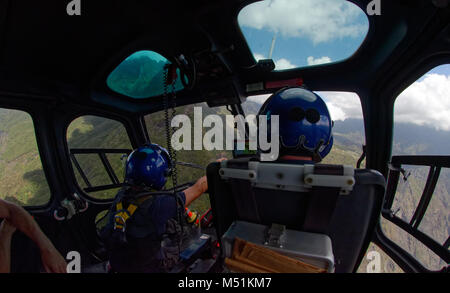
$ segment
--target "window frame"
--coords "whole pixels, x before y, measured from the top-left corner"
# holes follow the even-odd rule
[[[79,171],[74,169],[69,146],[67,139],[67,133],[70,126],[74,121],[82,117],[87,116],[94,116],[114,121],[120,123],[124,128],[128,137],[131,147],[131,151],[135,149],[138,144],[136,138],[132,130],[131,122],[123,117],[116,114],[110,113],[102,113],[95,111],[81,111],[67,118],[63,130],[63,140],[65,149],[65,153],[67,160],[67,164],[69,171],[70,180],[75,188],[77,193],[85,199],[97,203],[111,203],[115,198],[102,199],[98,198],[92,196],[81,187],[78,182],[75,173]],[[145,132],[144,137],[149,141],[148,135]],[[137,119],[141,119],[140,115]]]
[[[417,229],[412,234],[413,226],[408,223],[395,217],[389,209],[395,196],[395,192],[391,197],[385,199],[380,216],[379,222],[375,230],[373,242],[380,248],[406,273],[415,272],[415,273],[426,272],[430,273],[435,271],[428,268],[417,258],[403,248],[385,234],[381,224],[382,218],[408,234],[433,252],[443,260],[442,256],[435,252],[441,250],[436,245],[440,245],[432,237]],[[417,64],[416,70],[405,77],[403,83],[393,92],[392,111],[392,132],[389,164],[394,160],[397,165],[402,164],[409,165],[430,166],[430,171],[433,167],[437,156],[415,155],[416,156],[397,155],[393,155],[394,132],[395,114],[394,108],[397,100],[404,91],[432,70],[443,65],[450,65],[450,55],[434,56]],[[392,176],[394,181],[387,181],[386,196],[391,191],[397,188],[397,181],[400,176],[401,170],[394,170],[391,169],[386,176],[387,180]],[[427,189],[427,185],[434,185],[435,176],[430,176],[430,172],[425,187],[422,191],[426,197]],[[421,209],[420,203],[415,208],[414,214]],[[446,271],[449,267],[447,266],[437,272]],[[425,200],[422,195],[420,201]],[[428,212],[426,208],[423,213]],[[438,166],[441,163],[437,162]]]

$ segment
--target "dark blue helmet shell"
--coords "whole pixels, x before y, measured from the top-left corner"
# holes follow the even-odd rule
[[[268,133],[270,138],[270,120],[272,115],[279,115],[280,154],[304,154],[308,154],[320,160],[326,156],[331,150],[333,143],[332,128],[333,124],[327,106],[320,96],[308,90],[298,87],[290,87],[281,90],[273,94],[265,103],[260,110],[258,115],[264,115],[268,123]]]
[[[163,188],[171,171],[172,165],[168,151],[164,148],[156,144],[148,144],[133,151],[129,156],[126,162],[125,173],[125,183],[132,185],[144,185],[149,188],[159,190]]]

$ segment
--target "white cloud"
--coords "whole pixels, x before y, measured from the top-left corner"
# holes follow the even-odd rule
[[[323,64],[332,62],[331,61],[331,58],[326,56],[319,58],[315,59],[313,56],[309,56],[307,59],[307,64],[310,66]]]
[[[365,14],[357,6],[349,2],[342,0],[273,0],[254,3],[244,8],[239,15],[239,21],[240,25],[257,29],[266,29],[272,32],[281,34],[286,37],[306,37],[313,41],[315,44],[336,39],[341,39],[347,37],[357,37],[362,35],[367,31],[368,27],[367,23],[362,23],[358,22],[358,16]]]
[[[395,112],[394,116],[395,122],[401,122],[412,123],[420,125],[427,125],[433,127],[438,130],[450,131],[450,76],[438,74],[426,74],[422,80],[414,83],[402,93],[398,97],[395,104]]]
[[[317,92],[317,94],[323,98],[326,103],[330,113],[332,120],[344,120],[349,118],[353,118],[362,119],[363,115],[360,100],[356,93],[348,92]]]
[[[256,60],[257,61],[262,60],[260,59],[265,59],[267,58],[263,55],[258,53],[256,53],[255,52],[254,57]]]
[[[275,61],[276,68],[277,70],[290,69],[299,67],[293,64],[288,60],[284,58],[282,58],[280,59]]]
[[[285,58],[280,58],[282,59],[274,60],[274,62],[277,70],[290,69],[299,67],[287,59]],[[307,63],[309,66],[323,64],[332,62],[331,58],[327,56],[325,56],[318,58],[314,58],[313,56],[309,56],[307,59]],[[266,59],[266,57],[262,54],[256,53],[255,52],[254,57],[257,61],[262,59]]]
[[[332,120],[335,121],[341,120],[342,121],[346,119],[347,117],[343,110],[340,108],[331,103],[327,103],[327,106],[331,116]]]
[[[292,63],[287,59],[283,58],[276,60],[274,60],[276,70],[281,70],[288,69],[297,68],[298,66]],[[266,59],[266,57],[265,56],[261,54],[256,53],[255,52],[254,57],[257,61],[262,59]]]

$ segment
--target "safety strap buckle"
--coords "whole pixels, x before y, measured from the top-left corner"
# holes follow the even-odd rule
[[[115,219],[114,226],[114,230],[121,230],[121,232],[125,232],[126,226],[126,220],[120,215],[115,215],[114,218]]]
[[[125,232],[127,220],[132,216],[138,207],[137,205],[133,204],[130,203],[127,209],[123,209],[123,205],[122,202],[118,202],[116,206],[116,213],[114,216],[114,230],[121,230],[121,232]]]

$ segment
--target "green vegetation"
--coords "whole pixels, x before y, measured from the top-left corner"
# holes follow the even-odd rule
[[[347,149],[341,145],[335,144],[330,152],[321,163],[326,164],[340,164],[349,165],[355,167],[357,162],[361,155],[361,154],[353,150],[349,149]],[[364,167],[364,164],[362,164],[362,167]]]
[[[29,114],[22,111],[1,109],[0,111],[0,198],[6,199],[22,205],[45,205],[50,200],[50,191],[46,181],[45,175],[42,169],[42,164],[39,157],[35,135],[33,122]]]

